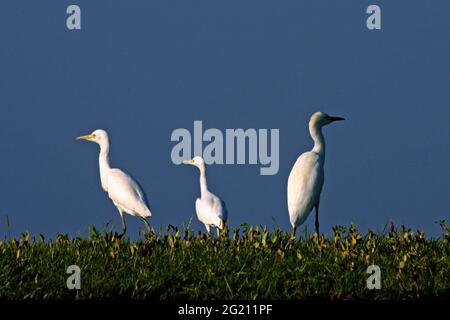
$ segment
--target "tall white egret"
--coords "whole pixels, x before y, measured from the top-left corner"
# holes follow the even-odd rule
[[[341,117],[330,116],[322,112],[316,112],[311,117],[309,123],[309,131],[314,142],[314,146],[312,150],[304,153],[299,156],[291,171],[288,179],[287,192],[288,207],[291,224],[293,228],[293,234],[295,235],[297,226],[303,224],[314,207],[316,211],[315,230],[319,235],[319,222],[318,218],[319,210],[320,196],[324,181],[325,142],[322,132],[322,127],[334,121],[345,120]]]
[[[109,197],[117,208],[121,217],[122,223],[122,231],[119,235],[120,238],[126,233],[126,226],[124,212],[131,215],[141,217],[150,231],[150,226],[147,218],[152,215],[147,202],[146,196],[137,182],[121,170],[116,168],[111,168],[109,160],[109,156],[110,144],[108,135],[106,131],[99,129],[88,135],[77,137],[76,140],[85,140],[97,143],[100,147],[99,162],[99,166],[101,185],[104,191],[107,192]]]
[[[201,197],[196,199],[195,205],[197,217],[205,226],[208,233],[210,233],[210,227],[218,227],[217,234],[219,234],[219,229],[223,231],[227,218],[227,210],[224,202],[218,197],[209,191],[208,189],[206,177],[206,165],[204,161],[201,157],[197,156],[190,160],[184,160],[183,163],[195,166],[200,170],[200,183]]]

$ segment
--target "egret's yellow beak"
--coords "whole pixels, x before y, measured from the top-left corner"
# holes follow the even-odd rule
[[[91,134],[87,135],[81,136],[74,138],[77,140],[90,140],[94,138],[95,137]]]
[[[194,162],[194,160],[192,159],[190,160],[183,160],[183,164],[193,164]]]

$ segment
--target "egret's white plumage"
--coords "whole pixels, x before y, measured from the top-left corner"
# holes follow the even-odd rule
[[[109,156],[110,144],[108,135],[106,131],[99,129],[88,135],[77,137],[76,140],[85,140],[97,143],[100,147],[99,162],[100,178],[102,187],[119,211],[122,222],[122,232],[120,236],[124,235],[126,231],[126,224],[123,214],[127,213],[134,216],[138,216],[142,218],[149,229],[150,227],[146,219],[152,215],[145,195],[138,183],[120,169],[110,167]]]
[[[314,143],[313,149],[300,155],[294,165],[289,176],[287,189],[288,207],[291,224],[295,235],[296,227],[303,224],[314,207],[316,210],[316,216],[315,229],[319,235],[319,228],[318,213],[320,200],[320,196],[324,181],[325,142],[322,132],[322,127],[332,122],[345,119],[338,117],[333,117],[321,112],[316,112],[311,117],[309,123],[309,130]]]
[[[210,233],[210,228],[215,227],[221,230],[224,228],[227,217],[227,212],[225,204],[221,199],[209,191],[208,189],[206,177],[206,165],[204,161],[201,157],[196,156],[191,160],[186,160],[182,163],[196,166],[200,171],[200,181],[201,197],[196,199],[195,205],[197,217],[205,226],[208,233]]]

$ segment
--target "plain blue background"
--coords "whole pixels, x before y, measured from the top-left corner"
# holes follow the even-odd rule
[[[203,232],[203,226],[195,219],[194,202],[199,193],[198,171],[191,167],[172,165],[170,135],[175,128],[192,128],[194,120],[202,120],[205,128],[280,128],[280,170],[276,176],[259,176],[259,165],[215,165],[207,168],[210,188],[226,201],[229,211],[229,225],[234,228],[245,222],[290,230],[286,200],[287,176],[298,155],[313,146],[307,128],[308,116],[318,110],[345,117],[347,121],[324,128],[327,144],[326,178],[321,203],[321,230],[330,235],[332,225],[354,223],[363,230],[382,230],[389,221],[425,231],[435,237],[441,233],[436,221],[449,217],[450,161],[450,1],[365,1],[185,0],[81,1],[22,0],[2,2],[0,13],[0,236],[7,235],[6,216],[10,218],[12,236],[27,230],[52,237],[58,233],[86,235],[91,224],[100,229],[110,220],[115,231],[121,229],[118,212],[100,186],[97,161],[98,147],[91,143],[74,141],[74,137],[101,128],[108,130],[112,141],[111,164],[133,174],[147,192],[153,215],[151,222],[156,228],[170,224],[182,227],[194,215],[192,227]],[[366,27],[366,7],[376,3],[382,7],[382,31],[369,31]],[[66,9],[69,4],[79,4],[82,10],[82,31],[66,30]],[[136,238],[143,222],[127,215],[128,235]],[[312,214],[307,221],[308,230],[312,231],[314,219]]]

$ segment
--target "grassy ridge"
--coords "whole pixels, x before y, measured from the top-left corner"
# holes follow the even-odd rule
[[[169,228],[165,236],[152,232],[146,235],[144,240],[136,242],[120,240],[110,233],[102,234],[94,229],[88,238],[71,238],[60,234],[55,240],[45,241],[43,237],[36,239],[25,233],[20,240],[0,242],[0,299],[104,299],[117,297],[135,299],[288,299],[321,298],[341,299],[354,298],[387,299],[413,299],[427,297],[450,297],[450,228],[441,223],[442,236],[437,239],[427,239],[422,232],[413,232],[403,227],[398,230],[393,228],[385,234],[376,234],[370,231],[365,235],[358,232],[353,225],[349,228],[335,227],[331,238],[314,235],[309,236],[305,239],[294,239],[289,233],[244,225],[242,229],[222,234],[219,239],[194,235],[187,229],[182,237],[179,231]],[[366,286],[368,275],[365,270],[371,263],[381,267],[382,290],[368,290]],[[66,286],[66,267],[74,264],[81,268],[81,290],[68,290]]]

